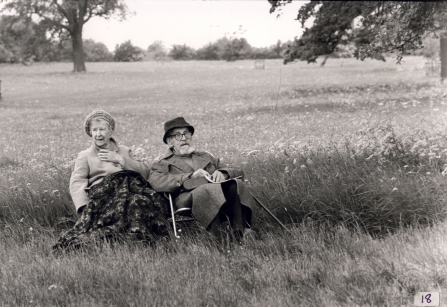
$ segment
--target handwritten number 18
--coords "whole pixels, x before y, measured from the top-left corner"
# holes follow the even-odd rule
[[[428,294],[424,296],[422,294],[422,303],[424,303],[424,298],[426,303],[431,303],[431,294]]]

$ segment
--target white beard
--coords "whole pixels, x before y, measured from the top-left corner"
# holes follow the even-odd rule
[[[183,155],[190,154],[195,151],[195,148],[193,146],[188,145],[180,147],[179,154]]]

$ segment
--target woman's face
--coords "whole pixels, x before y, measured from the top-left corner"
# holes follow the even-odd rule
[[[99,147],[103,147],[108,145],[112,136],[113,132],[110,128],[108,123],[104,120],[100,119],[93,119],[90,125],[90,126],[92,137],[93,142]]]

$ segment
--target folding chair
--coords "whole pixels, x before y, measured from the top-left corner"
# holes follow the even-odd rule
[[[174,209],[174,204],[172,198],[171,193],[167,193],[168,195],[169,200],[170,204],[171,218],[168,219],[168,221],[172,222],[173,229],[175,238],[180,238],[180,237],[177,232],[181,232],[181,228],[177,230],[177,223],[182,223],[194,221],[196,220],[192,217],[191,208],[182,208],[175,210]]]

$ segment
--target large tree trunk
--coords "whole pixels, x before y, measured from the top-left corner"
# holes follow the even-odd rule
[[[74,67],[73,68],[73,72],[86,72],[85,60],[84,55],[82,36],[82,29],[77,28],[73,29],[75,30],[71,33],[72,38],[73,58]]]
[[[443,82],[447,77],[447,35],[443,35],[440,39],[441,51],[440,49],[441,68],[441,82]]]

